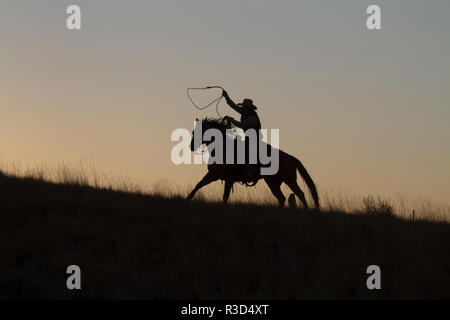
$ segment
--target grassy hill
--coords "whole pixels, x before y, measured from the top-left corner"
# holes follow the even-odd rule
[[[377,298],[450,298],[450,224],[444,222],[408,221],[389,215],[364,214],[352,215],[336,212],[320,212],[252,205],[225,205],[202,202],[188,202],[179,198],[168,198],[98,189],[68,184],[55,184],[36,179],[11,177],[0,174],[0,298],[134,298],[157,299],[193,298],[212,299],[287,299],[320,298],[330,299]],[[82,291],[70,291],[66,289],[66,267],[73,264],[80,265],[82,272]],[[373,264],[380,265],[382,273],[382,290],[369,291],[366,287],[366,267]]]

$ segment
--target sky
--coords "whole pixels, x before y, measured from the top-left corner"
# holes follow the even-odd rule
[[[56,163],[84,160],[106,170],[115,170],[154,179],[166,178],[177,183],[194,183],[205,173],[205,166],[174,165],[169,157],[175,143],[170,141],[171,132],[178,127],[191,130],[195,117],[215,116],[214,107],[202,112],[193,108],[186,96],[186,87],[217,85],[224,86],[235,101],[251,97],[257,105],[263,128],[280,128],[280,147],[301,160],[320,187],[369,193],[406,193],[450,202],[450,58],[450,2],[446,0],[379,0],[305,1],[295,0],[199,1],[119,1],[3,0],[0,4],[0,157],[27,163]],[[66,28],[66,7],[72,4],[80,5],[82,14],[82,30],[72,32]],[[371,3],[381,6],[382,30],[369,31],[366,27],[366,9]],[[220,112],[235,117],[239,116],[222,102]],[[209,96],[198,96],[199,101],[206,101]]]

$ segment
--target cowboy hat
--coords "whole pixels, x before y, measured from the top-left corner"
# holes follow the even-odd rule
[[[236,104],[239,106],[241,106],[245,108],[250,108],[252,110],[257,110],[257,107],[254,105],[252,100],[250,99],[244,99],[242,103]]]

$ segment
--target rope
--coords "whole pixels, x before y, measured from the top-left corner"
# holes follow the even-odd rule
[[[187,91],[187,95],[190,101],[193,105],[193,106],[199,110],[203,110],[209,107],[215,103],[215,108],[218,115],[221,119],[223,118],[219,112],[218,109],[219,104],[223,97],[222,95],[216,99],[207,104],[206,106],[202,107],[197,106],[197,105],[193,100],[189,93],[192,90],[201,90],[216,89],[220,89],[224,90],[222,87],[218,86],[209,86],[207,87],[200,88],[192,87],[188,88]]]

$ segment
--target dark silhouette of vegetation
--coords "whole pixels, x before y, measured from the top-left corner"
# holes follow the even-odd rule
[[[362,210],[364,213],[376,215],[383,215],[392,216],[394,213],[394,209],[392,205],[386,200],[382,199],[378,196],[376,199],[372,196],[368,195],[369,196],[365,196],[362,200],[363,206]]]
[[[327,212],[246,204],[229,205],[114,191],[71,184],[55,184],[36,179],[11,177],[0,174],[0,298],[55,298],[70,299],[74,298],[219,299],[306,299],[314,298],[336,299],[357,299],[450,298],[450,227],[449,223],[420,220],[413,222],[393,216],[384,204],[367,202],[368,214],[351,215],[338,212]],[[82,273],[82,288],[79,292],[66,290],[66,267],[73,264],[79,265]],[[366,267],[373,264],[380,265],[382,272],[382,290],[369,291],[366,287]]]

